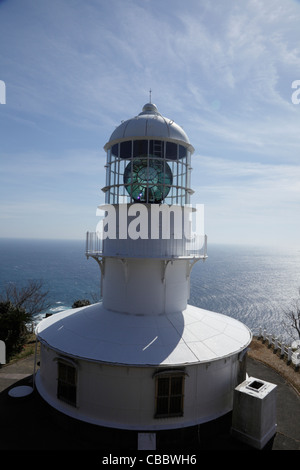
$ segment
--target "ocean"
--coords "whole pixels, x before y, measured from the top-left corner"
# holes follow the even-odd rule
[[[208,258],[204,261],[198,261],[192,269],[190,286],[191,290],[189,304],[227,315],[243,322],[255,333],[260,327],[265,328],[268,333],[282,335],[284,339],[289,340],[282,326],[284,311],[299,295],[300,281],[300,250],[289,248],[284,250],[268,247],[218,245],[210,244],[208,248]],[[92,303],[100,298],[100,270],[98,264],[91,258],[87,259],[85,255],[85,240],[42,240],[0,239],[0,293],[9,282],[22,286],[29,280],[42,280],[45,290],[49,291],[48,298],[51,307],[46,311],[53,314],[71,307],[77,299],[89,299]],[[37,322],[45,312],[35,318]]]

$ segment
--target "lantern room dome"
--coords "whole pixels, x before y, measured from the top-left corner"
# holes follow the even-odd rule
[[[143,107],[141,112],[136,116],[121,123],[114,131],[111,135],[109,140],[104,147],[105,151],[114,144],[121,141],[134,139],[149,138],[172,141],[183,145],[193,152],[194,150],[185,131],[177,124],[172,120],[161,115],[156,105],[152,103],[146,103]]]

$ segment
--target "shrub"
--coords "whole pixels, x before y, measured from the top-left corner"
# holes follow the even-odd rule
[[[7,362],[12,355],[18,353],[22,348],[26,341],[28,333],[26,328],[26,324],[31,320],[31,314],[27,313],[24,308],[15,306],[9,300],[4,302],[0,302],[0,339],[4,341],[6,346],[6,356]]]
[[[80,299],[76,301],[75,301],[72,306],[72,308],[77,308],[85,306],[90,305],[90,301],[86,299]]]

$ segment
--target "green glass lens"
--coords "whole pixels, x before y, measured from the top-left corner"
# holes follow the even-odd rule
[[[168,164],[163,160],[156,159],[152,158],[148,159],[135,159],[126,166],[124,174],[124,182],[127,192],[135,202],[139,202],[160,203],[169,193],[173,178],[171,170]]]

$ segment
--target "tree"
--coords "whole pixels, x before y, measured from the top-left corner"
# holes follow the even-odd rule
[[[77,308],[90,305],[90,301],[87,299],[80,299],[78,300],[73,303],[72,308]]]
[[[300,339],[300,287],[299,289],[299,297],[291,303],[291,305],[283,311],[285,319],[283,321],[283,326],[285,330],[293,339]],[[297,337],[298,338],[295,338],[295,333]]]
[[[0,302],[0,339],[5,342],[7,359],[9,359],[14,354],[20,351],[24,344],[26,340],[28,333],[26,327],[26,323],[30,321],[31,315],[26,312],[24,308],[15,306],[11,302],[7,301],[5,302]]]
[[[0,297],[0,302],[10,302],[17,308],[24,308],[26,312],[32,315],[39,313],[50,307],[50,305],[47,301],[48,291],[43,290],[44,285],[42,280],[29,280],[24,287],[17,287],[15,283],[10,283],[6,286],[5,291]]]
[[[49,292],[43,291],[43,281],[38,281],[30,280],[25,287],[18,287],[12,283],[7,286],[4,292],[0,297],[0,339],[5,341],[7,360],[14,354],[20,351],[26,340],[28,335],[27,324],[31,321],[34,314],[39,313],[49,307],[46,299]]]

